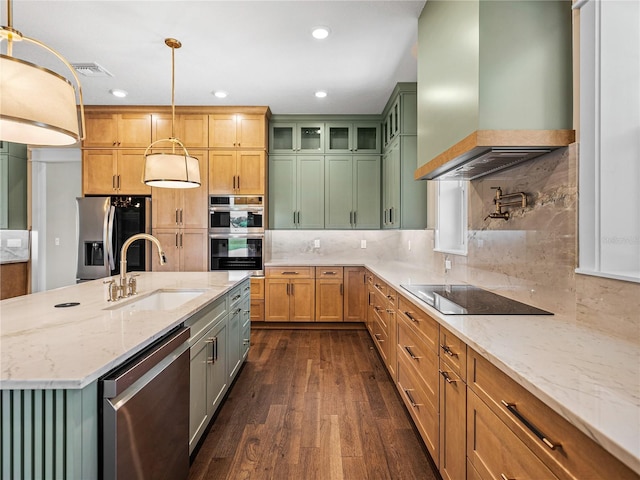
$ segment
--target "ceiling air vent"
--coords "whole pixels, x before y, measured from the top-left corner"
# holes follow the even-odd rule
[[[114,77],[110,72],[100,65],[96,63],[76,63],[72,64],[73,68],[80,74],[89,77]]]

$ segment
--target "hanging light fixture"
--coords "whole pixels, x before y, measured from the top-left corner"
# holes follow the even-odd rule
[[[182,47],[181,42],[173,38],[167,38],[164,43],[172,49],[172,105],[171,138],[161,139],[151,143],[145,152],[145,164],[143,174],[143,181],[146,185],[163,188],[194,188],[200,186],[200,172],[198,159],[189,155],[187,150],[180,140],[175,137],[175,49]],[[159,142],[171,142],[172,148],[172,153],[149,153],[150,149]],[[180,148],[181,153],[176,153],[176,146]]]
[[[0,26],[0,42],[6,40],[6,54],[0,54],[0,140],[22,144],[59,146],[74,144],[84,138],[84,112],[80,82],[71,64],[61,55],[50,47],[37,40],[26,37],[13,28],[12,9],[11,0],[7,0],[7,26]],[[80,127],[76,102],[76,92],[73,85],[64,77],[48,69],[15,57],[13,53],[14,43],[23,41],[31,43],[51,53],[69,69],[76,84],[80,108]]]

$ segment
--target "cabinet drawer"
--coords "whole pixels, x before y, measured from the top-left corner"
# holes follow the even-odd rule
[[[238,285],[240,286],[235,287],[231,290],[230,290],[228,294],[229,302],[229,309],[230,311],[234,309],[237,305],[241,299],[243,295],[243,290],[242,292],[243,285]]]
[[[388,362],[389,340],[385,325],[381,321],[380,317],[377,314],[372,326],[373,332],[372,330],[373,339],[383,359],[385,366]]]
[[[415,329],[423,335],[424,342],[434,351],[438,351],[439,331],[437,322],[427,314],[415,305],[409,301],[402,295],[398,295],[398,314],[415,327]]]
[[[557,478],[544,464],[541,460],[528,449],[517,437],[487,406],[482,400],[472,392],[468,392],[467,425],[467,457],[481,478],[489,480],[503,478],[510,479],[549,480]]]
[[[434,405],[438,405],[438,358],[437,353],[430,349],[424,342],[419,334],[415,332],[405,319],[398,320],[398,357],[403,357],[406,361],[406,365],[413,367],[415,376],[420,380],[423,385],[423,389],[429,397],[430,402]]]
[[[429,401],[429,395],[423,390],[420,380],[414,376],[412,366],[407,365],[408,361],[402,356],[398,356],[397,379],[397,384],[400,394],[410,413],[435,463],[438,464],[439,454],[439,421],[437,407]]]
[[[316,278],[332,278],[343,279],[343,267],[316,267]]]
[[[314,278],[314,274],[315,272],[314,267],[290,267],[287,266],[283,267],[266,267],[266,276],[273,278]]]
[[[516,435],[526,445],[561,479],[639,479],[637,475],[545,404],[469,347],[468,352],[468,385]]]
[[[387,295],[387,287],[386,283],[385,283],[377,277],[373,275],[373,285],[374,289],[378,291],[384,297],[388,296]]]
[[[189,342],[193,345],[204,332],[213,326],[214,323],[223,318],[227,311],[227,300],[225,296],[214,301],[205,311],[190,318],[185,322],[185,326],[190,327],[190,338]]]
[[[466,380],[466,344],[450,332],[444,327],[440,326],[439,342],[440,348],[440,358],[444,360],[453,371],[464,380]]]
[[[396,291],[392,288],[387,286],[387,291],[386,296],[388,304],[388,308],[396,308],[398,303],[398,295]]]
[[[374,290],[370,296],[371,303],[374,314],[375,312],[374,316],[381,324],[386,333],[388,328],[386,320],[387,312],[386,313],[387,307],[386,297],[380,296],[380,292],[374,289]]]

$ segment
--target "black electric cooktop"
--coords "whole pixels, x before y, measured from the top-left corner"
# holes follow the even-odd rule
[[[553,313],[516,301],[471,285],[401,285],[401,287],[408,291],[416,297],[446,315],[553,315]]]

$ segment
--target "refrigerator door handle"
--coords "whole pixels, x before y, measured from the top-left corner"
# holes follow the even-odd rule
[[[115,269],[115,253],[113,250],[113,233],[115,214],[115,208],[112,204],[108,210],[107,214],[105,216],[104,241],[105,248],[107,253],[105,260],[105,266],[108,270],[107,272],[107,276],[110,276],[111,271]]]

